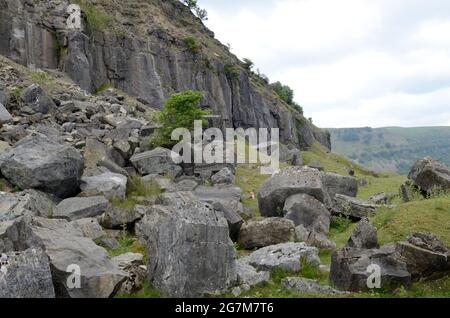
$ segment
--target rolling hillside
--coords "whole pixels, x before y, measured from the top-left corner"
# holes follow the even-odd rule
[[[332,147],[333,152],[352,160],[371,169],[397,172],[406,175],[415,161],[426,156],[431,156],[450,165],[450,127],[434,127],[400,128],[396,127],[380,128],[367,128],[328,129],[331,133]]]

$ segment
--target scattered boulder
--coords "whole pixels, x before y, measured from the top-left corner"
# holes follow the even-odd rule
[[[103,227],[109,229],[122,229],[124,225],[131,227],[135,222],[142,218],[146,211],[146,207],[138,205],[137,206],[128,208],[124,207],[117,207],[110,205],[107,209],[105,213],[100,217],[100,222]]]
[[[340,194],[352,197],[356,197],[358,190],[358,180],[352,177],[344,176],[334,173],[323,173],[322,178],[324,186],[330,197],[330,198],[334,198],[335,194]]]
[[[44,193],[34,190],[28,190],[18,193],[8,193],[0,192],[0,222],[12,220],[24,215],[29,215],[46,217],[50,217],[53,213],[54,205],[53,201]]]
[[[346,245],[346,246],[354,248],[368,249],[372,249],[379,248],[377,233],[377,229],[372,225],[368,218],[363,218],[356,227],[353,231],[349,240]]]
[[[176,177],[180,175],[182,171],[181,167],[173,162],[172,155],[177,156],[170,150],[163,148],[158,147],[156,149],[142,153],[136,154],[131,157],[130,161],[139,173],[143,176],[151,174],[163,174],[170,175]]]
[[[320,261],[317,248],[308,246],[304,243],[281,243],[283,244],[274,245],[262,248],[245,257],[241,258],[241,261],[250,265],[259,270],[272,272],[273,270],[280,269],[290,272],[296,272],[300,271],[304,263],[314,266],[320,266]]]
[[[231,169],[227,167],[224,168],[215,174],[211,177],[211,180],[213,184],[234,184],[235,182],[235,177]]]
[[[0,101],[0,125],[4,124],[11,121],[12,120],[12,116],[11,115],[6,109],[2,103]]]
[[[117,256],[111,259],[112,263],[118,268],[127,274],[127,279],[123,283],[117,294],[130,294],[141,289],[145,283],[146,275],[146,268],[144,265],[144,258],[142,254],[136,253],[128,253]]]
[[[409,288],[411,284],[411,274],[408,272],[406,264],[400,260],[395,255],[395,245],[386,245],[379,249],[364,249],[345,247],[333,253],[330,272],[330,281],[333,286],[341,290],[354,292],[367,291],[371,289],[367,281],[371,281],[371,276],[373,272],[373,267],[376,266],[381,270],[380,288],[384,290],[394,290],[402,286]]]
[[[403,201],[404,202],[406,203],[411,201],[411,190],[409,182],[404,182],[400,187],[400,194]]]
[[[295,228],[296,240],[298,242],[305,242],[307,245],[319,248],[321,250],[325,250],[332,251],[336,250],[336,243],[328,239],[326,235],[321,233],[317,233],[313,231],[307,229],[302,225],[300,225]]]
[[[380,205],[384,205],[389,204],[392,199],[396,196],[396,194],[390,193],[381,192],[381,193],[376,194],[369,198],[368,201],[374,204]]]
[[[289,277],[285,278],[281,281],[281,284],[284,288],[296,291],[297,292],[304,293],[309,295],[313,294],[320,295],[340,295],[345,293],[337,290],[327,285],[321,285],[318,281],[310,279],[303,278],[297,277]]]
[[[98,222],[96,218],[83,218],[85,219],[80,219],[69,223],[75,228],[81,231],[84,237],[94,240],[94,241],[106,236],[106,232],[103,229]]]
[[[410,236],[406,242],[401,242],[397,243],[396,251],[400,259],[406,263],[408,270],[411,274],[413,280],[419,280],[421,279],[440,276],[450,271],[450,249],[443,242],[439,240],[437,236],[431,233],[415,233]]]
[[[237,285],[243,285],[254,286],[268,282],[270,279],[271,275],[269,271],[258,271],[252,266],[246,263],[241,260],[237,260]]]
[[[158,175],[148,175],[141,178],[144,183],[150,184],[154,184],[163,192],[174,192],[176,189],[175,183],[173,182],[171,178],[165,177]]]
[[[199,200],[213,205],[215,204],[219,204],[223,207],[222,212],[224,208],[228,211],[232,211],[240,215],[244,215],[244,205],[240,202],[242,193],[242,189],[238,187],[231,185],[226,185],[222,184],[220,185],[216,185],[212,187],[204,186],[200,186],[196,187],[193,193]]]
[[[380,206],[371,202],[362,200],[355,198],[339,194],[336,194],[334,198],[333,214],[338,214],[342,215],[347,216],[353,219],[359,220],[365,217],[369,217],[371,213],[373,213],[376,209],[380,207]]]
[[[284,169],[262,183],[258,195],[258,200],[260,211],[262,216],[282,216],[284,204],[287,198],[295,194],[301,193],[310,195],[319,201],[323,203],[329,199],[328,194],[324,188],[322,181],[322,177],[320,172],[314,169],[307,168],[289,167],[291,168]]]
[[[445,164],[435,160],[431,157],[427,157],[416,162],[409,173],[408,177],[413,180],[414,184],[419,187],[423,191],[429,193],[436,189],[450,189],[450,170]]]
[[[0,231],[0,252],[10,252],[6,248],[11,248],[16,251],[22,251],[31,248],[42,248],[50,261],[56,296],[66,298],[104,298],[114,296],[126,275],[112,264],[106,250],[98,246],[90,239],[83,237],[82,232],[75,228],[66,220],[58,219],[48,219],[37,217],[23,217],[7,227],[5,231]],[[81,288],[72,288],[68,283],[70,277],[73,273],[73,265],[79,266]]]
[[[178,297],[194,297],[226,290],[236,282],[236,264],[234,247],[229,236],[227,221],[209,205],[198,200],[189,192],[176,192],[161,195],[161,203],[166,205],[157,205],[149,207],[150,210],[139,223],[140,230],[143,236],[148,239],[148,254],[153,256],[149,258],[148,269],[148,276],[153,286],[161,290],[169,296]]]
[[[295,241],[295,227],[292,221],[287,219],[272,217],[274,218],[257,218],[249,220],[242,225],[239,236],[239,244],[246,249],[251,249],[264,247],[278,244],[280,243],[291,242]]]
[[[32,84],[32,85],[28,87],[22,92],[21,97],[22,100],[27,107],[31,108],[34,112],[39,113],[45,114],[49,113],[51,109],[56,109],[56,106],[52,99],[48,96],[40,86],[36,84]]]
[[[82,195],[85,196],[95,196],[102,195],[109,199],[117,198],[120,199],[125,199],[127,187],[127,177],[121,174],[114,173],[110,172],[107,172],[102,174],[94,176],[86,177],[82,177],[80,187],[83,192]]]
[[[0,253],[0,298],[55,298],[55,292],[52,280],[52,275],[48,258],[40,248],[31,248],[21,252]]]
[[[287,198],[283,209],[283,213],[286,219],[292,220],[294,222],[295,226],[302,225],[307,229],[319,233],[327,234],[329,231],[331,214],[321,202],[309,195],[301,193],[300,194],[296,194]]]
[[[85,218],[90,218],[98,216],[102,214],[108,208],[109,202],[105,197],[101,196],[94,197],[77,197],[66,199],[61,202],[57,205],[53,215],[54,218],[62,218],[70,221],[77,220]]]
[[[3,153],[0,162],[1,173],[13,184],[18,186],[23,189],[28,189],[32,188],[56,195],[57,196],[63,198],[69,197],[77,193],[80,181],[83,171],[84,162],[82,157],[76,149],[59,143],[49,139],[42,135],[30,135],[20,141],[13,147]]]

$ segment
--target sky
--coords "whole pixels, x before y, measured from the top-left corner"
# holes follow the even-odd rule
[[[427,126],[450,126],[450,0],[234,0],[198,0],[199,5],[208,10],[209,18],[205,23],[224,44],[230,43],[232,52],[240,58],[251,58],[259,70],[270,78],[271,82],[280,81],[294,89],[296,102],[303,106],[306,117],[312,117],[316,126],[331,128],[400,126],[404,127]]]

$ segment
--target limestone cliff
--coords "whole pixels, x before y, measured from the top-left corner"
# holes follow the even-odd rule
[[[111,85],[133,95],[150,107],[159,108],[171,93],[188,89],[197,89],[206,93],[201,105],[211,108],[215,114],[221,115],[221,121],[214,124],[229,127],[279,127],[281,142],[305,149],[317,140],[330,149],[330,136],[314,126],[300,114],[284,103],[260,77],[246,70],[241,61],[229,52],[228,48],[215,39],[213,33],[178,0],[99,0],[95,1],[55,0],[50,1],[30,0],[0,0],[0,53],[29,68],[61,69],[85,90],[93,92],[107,85]],[[82,4],[82,30],[68,30],[66,23],[68,17],[67,6],[73,2]]]

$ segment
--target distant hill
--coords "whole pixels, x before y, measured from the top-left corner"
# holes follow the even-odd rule
[[[401,174],[407,174],[415,161],[426,156],[430,156],[445,163],[450,166],[450,127],[428,127],[406,128],[391,127],[383,128],[356,128],[330,129],[332,145],[332,151],[371,169],[397,172]]]

